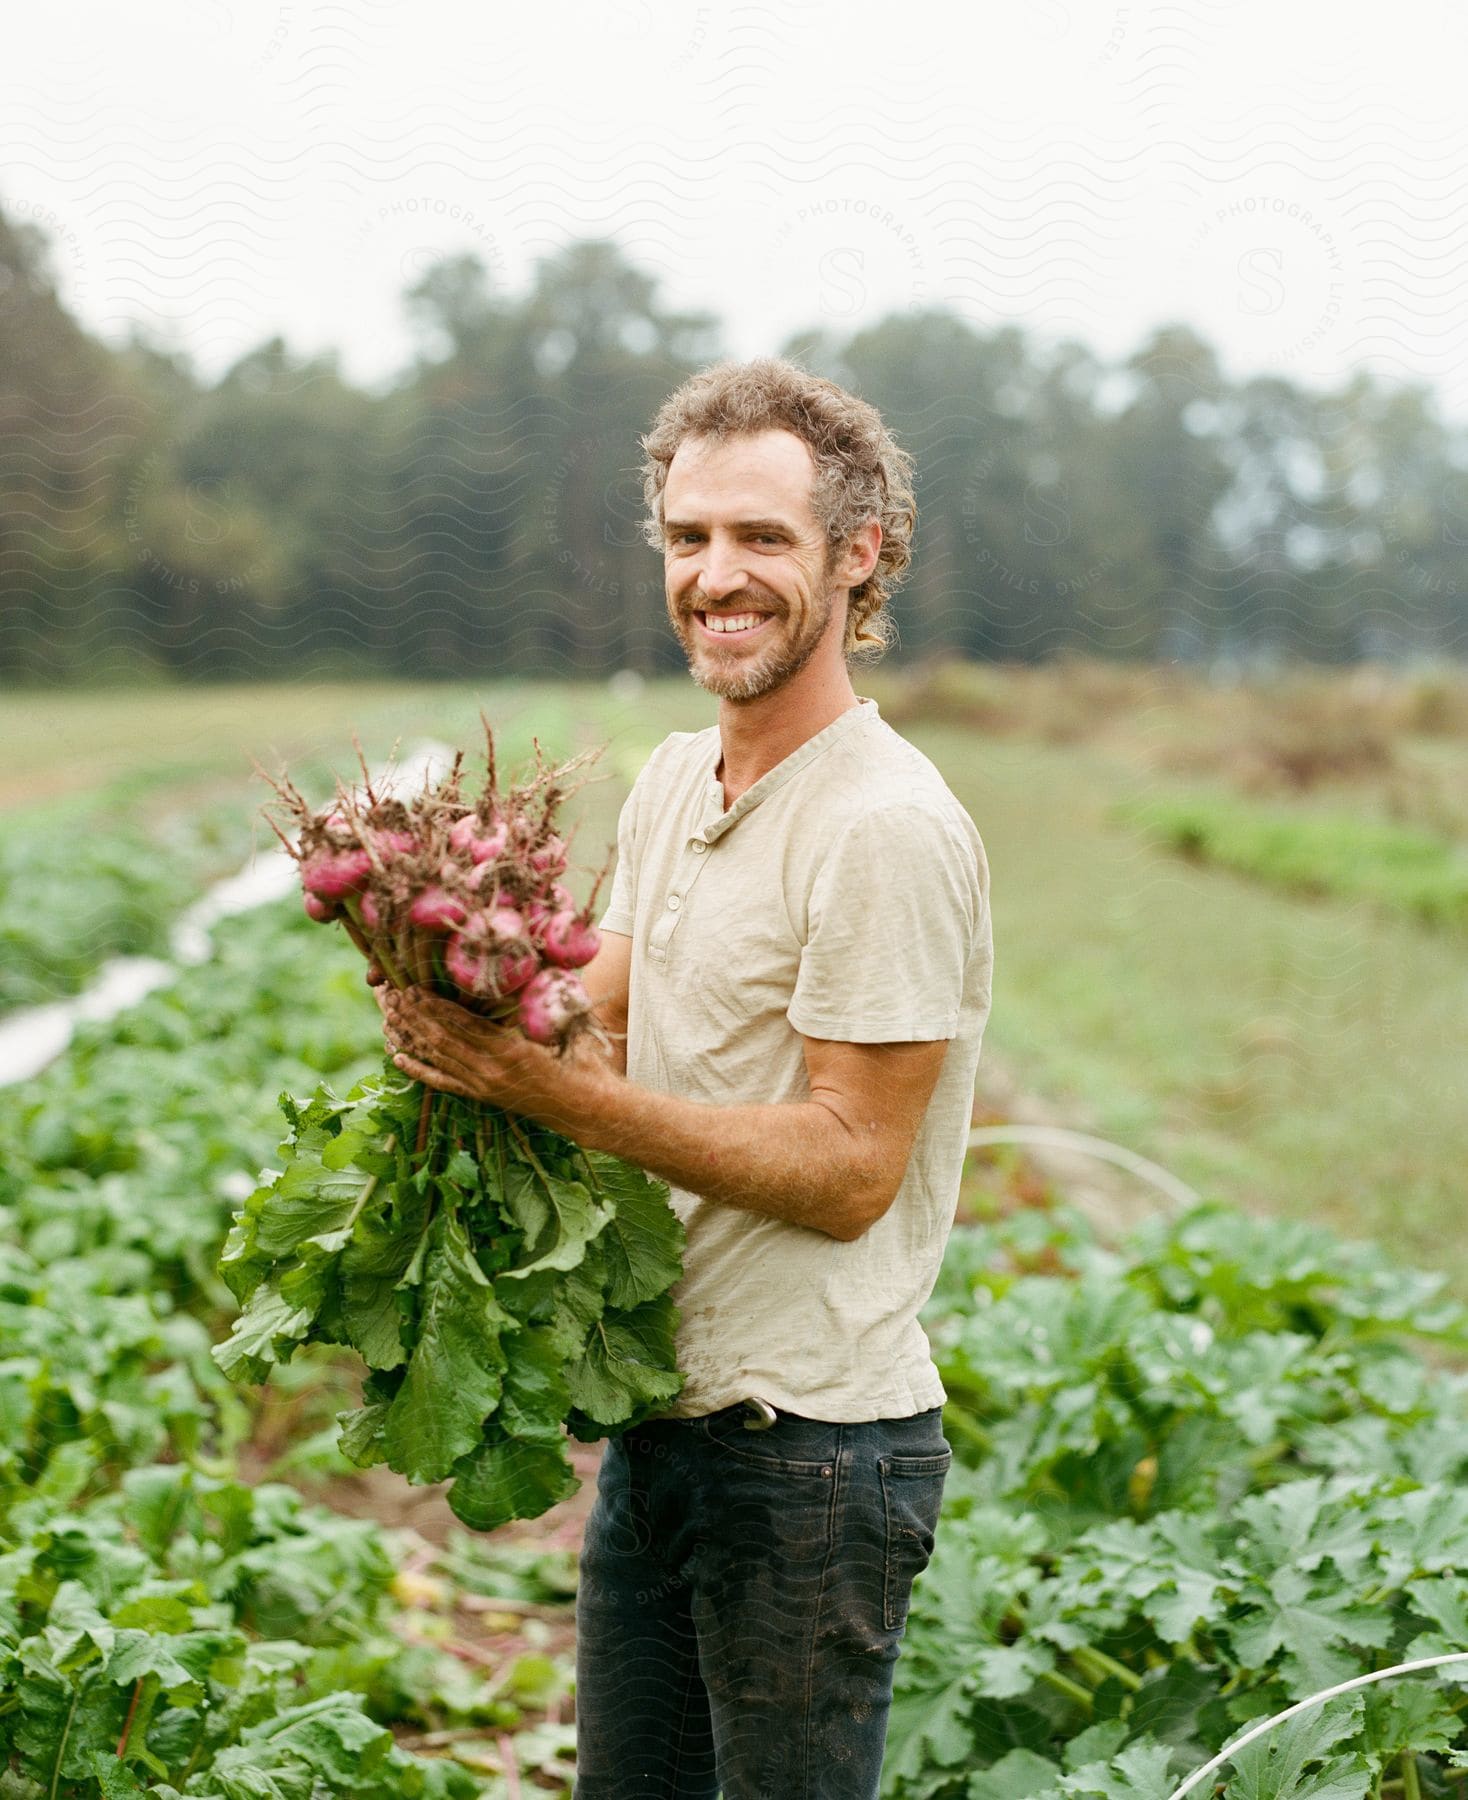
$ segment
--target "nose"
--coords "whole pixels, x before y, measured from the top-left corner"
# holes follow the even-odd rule
[[[708,600],[714,603],[742,590],[748,583],[747,566],[738,543],[715,540],[708,545],[699,561],[698,580],[699,589]]]

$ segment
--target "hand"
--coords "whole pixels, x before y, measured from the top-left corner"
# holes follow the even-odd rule
[[[373,989],[385,1021],[385,1034],[397,1067],[411,1077],[441,1091],[492,1104],[536,1120],[581,1141],[587,1133],[606,1082],[615,1079],[604,1060],[589,1046],[560,1056],[526,1039],[520,1032],[481,1017],[421,987],[400,990],[383,983]]]

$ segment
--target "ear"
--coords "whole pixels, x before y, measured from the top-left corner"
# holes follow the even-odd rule
[[[858,586],[870,576],[877,564],[883,534],[879,522],[873,517],[857,528],[849,542],[838,558],[833,573],[833,578],[838,585],[852,589]]]

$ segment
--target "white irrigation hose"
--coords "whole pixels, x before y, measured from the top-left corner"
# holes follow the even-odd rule
[[[97,970],[87,988],[77,996],[11,1012],[0,1018],[0,1087],[31,1079],[65,1051],[80,1021],[105,1022],[174,980],[182,967],[202,963],[211,952],[210,929],[219,921],[283,897],[297,886],[295,866],[283,849],[272,843],[235,875],[221,880],[175,922],[170,934],[169,960],[150,957],[114,957]],[[453,753],[448,746],[428,740],[399,763],[386,763],[372,774],[379,787],[433,779],[448,769]]]
[[[968,1144],[970,1148],[988,1144],[1015,1143],[1079,1150],[1122,1167],[1162,1192],[1180,1208],[1201,1203],[1199,1193],[1161,1166],[1123,1147],[1094,1136],[1062,1128],[1039,1125],[1006,1125],[976,1128],[969,1133]]]
[[[1393,1676],[1458,1661],[1468,1661],[1468,1652],[1441,1655],[1400,1664],[1359,1676],[1310,1696],[1255,1726],[1191,1775],[1168,1796],[1168,1800],[1181,1800],[1206,1777],[1233,1760],[1244,1747],[1267,1731],[1307,1709],[1337,1696]]]

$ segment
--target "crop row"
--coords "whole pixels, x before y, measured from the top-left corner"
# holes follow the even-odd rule
[[[1206,1205],[1154,1223],[1108,1251],[1073,1214],[1024,1212],[993,1226],[956,1231],[926,1321],[949,1396],[944,1426],[957,1451],[932,1565],[917,1585],[894,1706],[884,1793],[897,1800],[1160,1800],[1246,1727],[1345,1680],[1415,1658],[1468,1650],[1468,1379],[1449,1366],[1468,1349],[1468,1318],[1435,1276],[1391,1269],[1378,1252],[1312,1230]],[[1468,1660],[1428,1676],[1398,1678],[1309,1712],[1239,1754],[1227,1792],[1241,1800],[1364,1800],[1365,1795],[1462,1795]]]
[[[107,958],[120,955],[161,955],[167,952],[171,927],[206,881],[238,868],[251,847],[253,800],[242,793],[203,809],[174,806],[153,792],[156,782],[134,779],[85,800],[0,820],[0,1011],[49,1002],[79,991]]]
[[[457,1540],[453,1581],[424,1545],[405,1577],[405,1545],[371,1522],[341,1517],[275,1482],[245,1483],[235,1462],[256,1421],[208,1355],[229,1299],[213,1270],[235,1200],[272,1153],[282,1127],[274,1096],[331,1079],[346,1087],[380,1059],[380,1031],[355,955],[330,943],[288,904],[221,928],[214,957],[109,1024],[84,1027],[69,1054],[28,1087],[0,1093],[0,1130],[14,1150],[0,1178],[0,1769],[8,1800],[153,1792],[165,1796],[484,1795],[507,1791],[448,1757],[422,1758],[397,1749],[392,1726],[429,1735],[481,1726],[490,1739],[565,1689],[561,1666],[530,1654],[486,1674],[444,1640],[463,1582],[501,1593],[517,1559]],[[526,1762],[563,1768],[571,1730],[551,1725],[529,1735]],[[304,1379],[340,1385],[340,1373],[323,1367]],[[433,1609],[416,1613],[427,1567]]]

